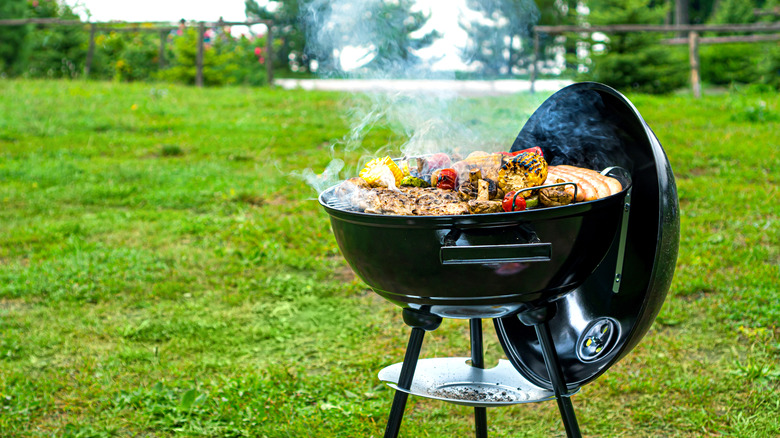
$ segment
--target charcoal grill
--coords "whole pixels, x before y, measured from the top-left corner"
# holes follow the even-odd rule
[[[404,321],[412,330],[403,362],[380,370],[379,378],[396,389],[384,437],[397,437],[409,394],[474,406],[476,437],[487,437],[486,407],[556,400],[568,437],[581,436],[570,397],[628,353],[647,332],[662,305],[674,274],[679,238],[679,215],[676,187],[671,167],[658,140],[631,102],[619,92],[601,83],[572,84],[549,97],[524,125],[512,147],[512,151],[539,145],[550,164],[572,164],[601,170],[622,181],[623,191],[606,198],[554,208],[482,215],[411,217],[367,214],[339,205],[332,188],[320,194],[320,202],[330,216],[332,228],[342,253],[357,275],[381,296],[403,308]],[[444,317],[470,320],[471,358],[418,359],[425,332],[435,330]],[[491,317],[507,359],[494,368],[484,369],[481,320]]]

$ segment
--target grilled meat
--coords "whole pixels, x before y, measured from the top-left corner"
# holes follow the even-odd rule
[[[494,213],[503,212],[502,202],[500,201],[476,200],[468,201],[468,209],[471,214],[477,214]]]
[[[422,189],[416,200],[416,204],[413,210],[415,215],[453,215],[468,214],[468,209],[466,205],[460,201],[457,193],[453,191],[430,188],[431,189]]]
[[[363,210],[368,213],[398,215],[453,215],[468,214],[468,208],[466,204],[461,202],[456,192],[431,188],[403,187],[398,190],[384,189],[373,189],[376,197],[369,200],[370,205]]]
[[[381,214],[406,215],[413,215],[412,208],[415,199],[411,197],[404,191],[400,190],[384,189],[380,188],[373,191],[376,196],[367,200],[367,207],[363,210],[368,213]]]
[[[567,205],[574,201],[574,188],[570,185],[566,185],[564,186],[559,186],[546,188],[539,190],[539,201],[542,205],[547,207]],[[566,182],[562,179],[558,178],[551,182],[549,177],[546,183],[549,184],[561,183]]]

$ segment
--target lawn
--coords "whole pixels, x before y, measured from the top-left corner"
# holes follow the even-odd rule
[[[300,178],[310,169],[319,174],[335,157],[346,161],[345,175],[378,149],[394,150],[410,136],[402,127],[375,117],[367,134],[354,137],[353,122],[372,103],[365,98],[336,93],[237,88],[200,89],[167,85],[0,80],[0,436],[48,437],[165,436],[352,437],[382,436],[393,393],[376,379],[377,370],[402,360],[408,334],[398,308],[376,296],[355,277],[341,257],[314,190]],[[677,178],[681,211],[681,243],[675,279],[661,313],[650,332],[633,352],[573,398],[584,436],[690,437],[709,436],[767,437],[780,435],[780,298],[780,208],[780,111],[776,94],[736,89],[702,98],[628,95],[665,146]],[[545,95],[460,99],[453,104],[473,131],[487,130],[510,143],[522,122]],[[408,437],[473,436],[471,408],[411,397],[400,433]],[[563,428],[554,402],[487,410],[490,437],[563,436]],[[427,336],[421,357],[468,356],[468,322],[446,319],[440,329]],[[484,322],[487,363],[503,357],[490,321]]]

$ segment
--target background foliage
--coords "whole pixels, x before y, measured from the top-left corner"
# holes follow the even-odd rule
[[[532,44],[529,34],[532,25],[589,24],[659,24],[671,22],[674,14],[672,2],[593,0],[585,2],[541,0],[481,0],[466,3],[474,15],[459,24],[470,36],[463,53],[472,70],[457,73],[458,78],[504,78],[527,77]],[[230,37],[217,28],[209,30],[215,35],[205,50],[205,83],[209,85],[241,84],[258,85],[265,83],[265,62],[271,62],[278,76],[309,75],[315,72],[340,72],[335,52],[342,45],[354,44],[354,36],[344,32],[343,40],[308,44],[307,38],[320,32],[308,19],[328,10],[329,0],[286,0],[260,5],[254,0],[245,0],[247,18],[273,20],[274,52],[270,60],[265,55],[264,36]],[[669,93],[686,85],[688,78],[688,55],[685,47],[658,45],[659,40],[673,35],[644,33],[606,35],[540,35],[541,74],[599,81],[619,88],[651,93]],[[159,58],[159,35],[154,32],[127,32],[118,30],[98,32],[90,77],[123,81],[163,81],[193,84],[195,73],[196,38],[192,30],[171,32],[166,38],[163,64]],[[88,42],[88,26],[0,26],[0,75],[34,78],[75,78],[83,75]],[[416,11],[412,1],[393,2],[374,0],[376,22],[380,24],[369,37],[376,47],[375,57],[359,74],[387,70],[398,61],[406,72],[418,60],[416,52],[436,41],[441,35],[434,31],[420,33],[430,17],[423,11]],[[780,88],[780,57],[777,43],[753,44],[742,43],[727,45],[701,45],[701,79],[713,86],[754,83]],[[705,0],[688,2],[689,20],[694,23],[748,23],[777,20],[777,0]],[[0,18],[20,18],[24,17],[78,19],[71,8],[57,0],[6,0],[0,6]]]

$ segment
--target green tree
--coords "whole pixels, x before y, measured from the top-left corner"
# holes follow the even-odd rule
[[[25,48],[24,43],[30,27],[24,24],[23,26],[4,26],[0,27],[0,75],[13,74],[16,72],[16,68],[23,57]],[[0,3],[0,19],[10,19],[27,18],[28,6],[27,0],[2,0]]]
[[[204,49],[203,66],[203,79],[204,85],[222,85],[237,83],[236,76],[239,60],[231,42],[218,38],[208,48]],[[195,84],[197,69],[196,63],[197,57],[197,42],[198,36],[196,30],[189,27],[183,34],[175,38],[173,44],[173,58],[171,67],[160,72],[159,76],[164,80],[188,84]]]
[[[429,46],[442,35],[434,30],[419,36],[413,36],[414,33],[418,32],[424,27],[430,16],[421,11],[413,12],[411,10],[415,3],[413,0],[403,0],[389,1],[385,0],[378,3],[377,7],[366,16],[366,20],[372,20],[370,39],[375,48],[374,57],[365,67],[370,70],[406,70],[420,62],[420,58],[416,55],[415,51]]]
[[[434,30],[423,35],[417,35],[429,18],[425,13],[411,10],[416,3],[412,0],[356,0],[346,1],[324,0],[283,0],[262,6],[258,5],[255,0],[244,0],[248,19],[269,19],[273,21],[272,30],[273,38],[281,40],[280,49],[275,52],[275,68],[280,66],[295,71],[312,71],[315,60],[319,72],[339,71],[338,55],[346,46],[371,47],[371,61],[364,65],[364,69],[384,69],[400,61],[407,67],[419,61],[415,51],[430,45],[440,34]]]
[[[530,37],[533,27],[537,22],[540,16],[539,10],[532,0],[468,0],[466,3],[468,8],[481,14],[481,17],[467,22],[461,22],[460,26],[468,33],[469,39],[463,53],[465,59],[480,66],[482,73],[489,76],[504,75],[509,75],[517,73],[517,69],[527,66],[531,59],[529,55],[532,45]]]
[[[311,72],[311,62],[316,58],[305,52],[306,45],[307,21],[301,19],[301,14],[308,2],[304,0],[281,0],[267,3],[262,6],[258,5],[257,0],[245,0],[245,14],[249,20],[273,20],[271,28],[273,38],[282,42],[274,50],[272,62],[274,69],[280,69]]]
[[[87,38],[83,28],[76,26],[54,26],[41,26],[33,32],[28,35],[26,43],[29,48],[29,56],[24,60],[25,75],[35,77],[67,77],[72,78],[78,76],[82,72],[86,54]],[[36,0],[30,4],[29,16],[36,18],[57,18],[65,20],[80,20],[69,6],[56,0]]]
[[[684,57],[680,56],[675,59],[675,52],[670,51],[668,47],[657,44],[662,34],[635,32],[622,34],[610,34],[604,45],[604,50],[598,51],[599,45],[593,45],[591,69],[583,78],[605,83],[620,89],[632,89],[636,91],[651,93],[667,93],[684,86],[687,80]],[[667,11],[665,6],[650,7],[650,0],[593,0],[590,4],[590,22],[595,25],[624,24],[662,24]]]

